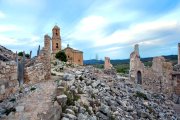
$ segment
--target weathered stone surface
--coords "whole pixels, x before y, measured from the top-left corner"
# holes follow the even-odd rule
[[[10,50],[0,45],[0,61],[10,61],[14,60],[15,56],[15,54]]]
[[[65,114],[64,117],[69,118],[71,120],[77,120],[77,117],[75,115],[69,114]]]
[[[104,114],[107,116],[108,116],[112,113],[110,113],[110,109],[109,106],[105,105],[106,104],[101,104],[100,109],[99,110]]]
[[[68,107],[68,109],[74,110],[73,106],[76,107],[76,112],[75,116],[79,119],[87,119],[91,120],[91,117],[93,120],[100,119],[98,120],[122,119],[126,120],[126,119],[130,120],[137,119],[172,119],[167,116],[172,116],[177,119],[175,112],[168,112],[170,108],[173,111],[172,108],[173,102],[168,102],[169,100],[163,93],[159,94],[156,94],[143,89],[142,85],[136,85],[126,77],[117,77],[116,74],[106,74],[93,68],[87,66],[85,67],[73,68],[73,70],[69,69],[65,71],[75,76],[75,71],[82,71],[83,80],[77,80],[73,81],[73,84],[69,86],[69,90],[74,92],[76,94],[75,90],[79,89],[83,91],[80,98],[76,100],[74,105]],[[91,79],[92,76],[97,76],[96,79]],[[70,80],[66,83],[71,82]],[[89,83],[86,81],[91,81]],[[64,117],[68,118],[67,116]]]
[[[142,87],[148,90],[152,90],[151,91],[160,93],[162,92],[170,96],[173,92],[173,82],[171,74],[173,70],[172,63],[168,62],[166,62],[164,57],[157,57],[153,58],[152,65],[152,67],[145,67],[143,63],[142,63],[140,59],[139,50],[138,52],[136,48],[131,54],[130,57],[130,78],[134,83],[142,85]],[[136,47],[137,49],[137,46]]]
[[[92,86],[93,88],[97,87],[100,83],[100,80],[98,80],[94,82],[93,81]]]
[[[38,114],[38,119],[45,120],[59,120],[61,117],[61,115],[60,115],[62,111],[61,109],[61,105],[60,107],[59,104],[56,102],[55,102],[53,107],[52,105],[46,113],[42,113]]]
[[[75,115],[74,111],[70,109],[66,109],[66,113],[68,113],[74,115]]]
[[[18,87],[19,83],[18,85],[17,74],[17,66],[15,62],[14,61],[10,61],[6,62],[0,61],[0,68],[1,66],[0,73],[0,100],[2,100],[6,98],[17,91]]]
[[[65,106],[67,101],[67,96],[65,95],[59,95],[61,96],[57,96],[57,100],[60,105]]]
[[[50,61],[51,57],[50,44],[50,40],[51,38],[47,35],[45,35],[44,38],[44,47],[40,50],[38,50],[38,54],[37,57],[35,57],[26,61],[25,68],[26,66],[25,71],[24,79],[25,83],[29,83],[30,81],[30,84],[33,84],[41,81],[50,80],[51,76],[51,63]]]
[[[71,120],[68,118],[64,117],[60,120]]]
[[[63,80],[68,81],[70,81],[75,79],[75,75],[70,74],[66,73],[65,73],[63,77]]]
[[[24,106],[18,106],[15,108],[17,112],[23,112],[24,110]]]
[[[64,90],[65,88],[61,86],[59,86],[58,88],[57,86],[56,93],[57,96],[64,94]]]

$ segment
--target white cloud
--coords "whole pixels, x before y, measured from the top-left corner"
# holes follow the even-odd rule
[[[1,10],[0,13],[0,19],[4,19],[6,17],[5,12],[4,14]]]
[[[103,28],[107,23],[107,21],[101,16],[90,16],[83,18],[80,22],[80,23],[77,28],[78,30],[86,32],[92,31]]]
[[[26,43],[21,42],[18,40],[14,38],[9,37],[1,35],[0,36],[0,44],[5,46],[8,45],[22,45]]]
[[[98,51],[101,52],[109,52],[116,51],[122,48],[125,48],[121,46],[122,47],[112,47],[100,50]]]
[[[35,47],[39,45],[43,45],[43,43],[40,38],[40,37],[32,35],[27,38],[16,38],[3,35],[0,35],[0,44],[6,46],[8,45],[13,46],[19,46],[26,45],[28,47]]]
[[[9,32],[16,31],[17,32],[22,31],[22,28],[15,25],[0,25],[0,33],[5,32]]]
[[[82,41],[83,40],[91,40],[95,38],[99,38],[103,37],[100,35],[103,35],[103,31],[102,31],[104,27],[108,24],[107,20],[104,17],[100,16],[88,16],[84,18],[76,25],[76,26],[72,33],[68,36],[68,39],[73,39]]]
[[[156,32],[170,29],[174,29],[174,32],[178,26],[178,21],[155,21],[151,22],[147,22],[139,24],[134,25],[129,27],[128,29],[115,31],[114,33],[106,37],[104,37],[98,40],[95,37],[94,44],[96,47],[100,46],[104,46],[114,44],[120,43],[121,44],[126,44],[136,42],[138,43],[145,39],[147,39],[153,33],[155,34]],[[160,36],[163,37],[165,36]],[[148,42],[150,42],[149,40]]]

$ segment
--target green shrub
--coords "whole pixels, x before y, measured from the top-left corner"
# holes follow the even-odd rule
[[[91,98],[94,98],[95,100],[95,94],[91,94]]]
[[[51,73],[52,76],[56,76],[56,73]]]
[[[85,104],[83,105],[86,110],[90,116],[92,114],[90,110],[88,105]]]
[[[58,51],[60,52],[56,53],[55,57],[60,60],[64,62],[67,62],[67,57],[64,51]]]
[[[67,107],[66,105],[64,106],[62,106],[62,111],[64,114]]]
[[[21,56],[23,56],[23,52],[19,52],[18,55],[19,56],[23,57]]]
[[[135,95],[137,97],[145,99],[143,100],[148,100],[147,96],[145,94],[138,91],[137,91]]]
[[[73,105],[74,106],[75,105],[75,101],[76,101],[81,98],[80,97],[80,96],[74,93],[75,92],[70,92],[66,91],[64,93],[67,97],[67,105],[69,106]]]
[[[149,62],[144,62],[144,65],[147,67],[151,67],[152,65],[152,61],[147,61]]]
[[[17,99],[14,98],[10,99],[10,102],[15,102],[16,100]]]
[[[26,59],[27,58],[30,58],[30,55],[29,54],[25,54]]]
[[[81,77],[80,75],[79,80],[82,81],[83,79],[82,75]]]
[[[4,113],[7,115],[8,115],[12,112],[16,112],[16,109],[12,107],[13,108],[6,109]]]
[[[103,69],[104,67],[104,65],[102,64],[94,64],[96,65],[92,65],[96,68]]]
[[[30,91],[33,91],[37,89],[35,87],[31,87]]]
[[[149,111],[151,113],[155,114],[155,111],[151,108],[153,107],[147,106],[146,107]]]
[[[117,64],[119,65],[114,65],[114,67],[118,73],[121,73],[128,74],[129,70],[129,64]]]
[[[84,94],[84,93],[80,88],[79,86],[78,88],[77,91],[78,89],[78,94]]]

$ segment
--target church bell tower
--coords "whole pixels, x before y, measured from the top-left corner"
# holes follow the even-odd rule
[[[55,54],[61,50],[61,41],[60,32],[60,28],[56,25],[55,25],[52,30],[52,53]]]

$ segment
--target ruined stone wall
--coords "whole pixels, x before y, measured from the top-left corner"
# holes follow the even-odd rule
[[[152,69],[154,68],[147,68],[144,70],[144,74],[142,80],[143,78],[143,84],[142,84],[145,89],[150,90],[154,92],[158,92],[159,93],[161,92],[166,94],[170,96],[173,92],[173,83],[171,75],[171,69],[169,69],[162,67],[163,71],[161,72],[157,72]]]
[[[110,58],[109,57],[105,57],[104,68],[105,69],[111,69],[112,68],[112,64],[110,62]]]
[[[137,84],[140,78],[141,78],[142,82],[140,82],[144,88],[150,90],[154,92],[162,92],[168,95],[171,95],[173,92],[173,85],[172,74],[173,68],[171,63],[170,62],[166,62],[164,57],[157,57],[153,58],[153,62],[152,67],[145,67],[143,63],[142,63],[140,59],[139,54],[137,51],[137,45],[136,48],[131,54],[130,57],[130,73],[129,71],[130,79],[133,81]],[[138,70],[141,74],[139,77],[138,74]]]
[[[47,35],[45,35],[44,38],[44,42],[45,48],[44,46],[40,52],[39,56],[36,56],[38,57],[34,59],[36,60],[34,60],[32,65],[25,68],[25,83],[34,83],[45,80],[49,80],[51,77],[51,59],[50,42],[50,37]]]
[[[178,64],[180,64],[180,43],[178,43]]]
[[[17,67],[16,62],[12,61],[5,62],[1,61],[0,62],[0,100],[2,100],[9,96],[9,95],[13,93],[18,89],[18,84],[19,86],[18,82],[17,77]]]
[[[140,60],[139,53],[135,51],[132,53],[131,52],[130,59],[130,69],[129,73],[130,75],[130,79],[133,80],[136,84],[137,82],[137,78],[136,80],[137,76],[137,73],[138,71],[141,72],[142,78],[144,74],[143,75],[144,71],[144,65]]]
[[[38,63],[30,67],[25,68],[25,83],[30,83],[31,84],[39,82],[45,80],[45,74],[46,74],[44,70],[45,69],[43,64],[42,63]]]
[[[174,89],[173,89],[175,94],[179,96],[180,96],[180,64],[178,64],[174,66],[173,71],[174,69],[173,73],[172,78],[173,76],[173,81]]]
[[[15,55],[12,51],[8,49],[3,46],[0,45],[0,60],[3,61],[9,61],[14,60],[15,56]]]
[[[180,73],[175,73],[173,76],[173,81],[174,89],[173,89],[175,94],[179,96],[180,96]]]

